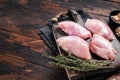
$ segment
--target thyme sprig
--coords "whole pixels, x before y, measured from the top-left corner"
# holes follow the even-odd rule
[[[63,68],[65,68],[76,71],[90,71],[104,68],[108,68],[108,67],[111,62],[112,61],[106,60],[97,60],[93,59],[87,60],[81,59],[69,54],[70,55],[64,56],[66,55],[59,55],[55,57],[46,55],[45,56],[55,61],[49,62],[51,63],[59,66]]]

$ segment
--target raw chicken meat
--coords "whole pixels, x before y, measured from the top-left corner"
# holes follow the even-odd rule
[[[95,19],[87,19],[86,24],[85,22],[85,27],[94,34],[98,34],[109,40],[113,40],[114,38],[113,32],[111,30],[108,25],[99,20]]]
[[[72,21],[62,21],[64,22],[60,22],[58,23],[58,27],[59,27],[66,33],[71,36],[78,36],[84,39],[90,38],[91,37],[91,33],[85,28],[78,24]]]
[[[91,42],[90,43],[90,50],[94,53],[101,57],[102,58],[109,60],[114,60],[116,55],[115,56],[116,51],[112,46],[112,45],[108,40],[101,36],[96,34],[94,34]]]
[[[87,42],[81,38],[77,36],[66,36],[64,37],[58,38],[57,41],[58,44],[61,48],[67,52],[72,54],[76,56],[77,57],[85,59],[91,59],[91,55],[89,51],[89,46]]]

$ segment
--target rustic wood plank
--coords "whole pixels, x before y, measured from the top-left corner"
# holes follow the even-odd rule
[[[74,8],[81,9],[89,13],[101,15],[106,16],[108,16],[109,12],[115,9],[119,9],[120,5],[118,3],[114,3],[114,4],[111,2],[99,0],[94,0],[96,1],[92,0],[83,0],[85,1],[81,0],[79,0],[73,1],[75,0],[68,1],[60,0],[54,1],[56,0],[52,1],[51,2],[62,6],[66,8]]]
[[[51,51],[45,44],[42,40],[37,39],[29,37],[26,37],[26,36],[14,33],[0,30],[0,39],[2,43],[0,44],[1,48],[0,49],[11,52],[11,54],[16,56],[19,57],[19,56],[21,57],[25,56],[23,57],[26,58],[29,62],[29,60],[34,63],[42,65],[47,64],[46,66],[50,67],[50,64],[49,66],[48,61],[50,60],[44,59],[45,58],[40,56],[44,53],[48,53],[49,55],[49,53],[53,55],[53,53]],[[36,60],[32,59],[32,55],[34,55],[34,57]],[[20,49],[24,50],[23,51],[22,53]],[[48,62],[44,63],[44,60]],[[29,57],[28,59],[25,57]],[[39,58],[40,60],[39,62],[38,60]],[[21,48],[18,47],[22,46],[21,47]],[[25,49],[22,49],[23,48]],[[20,51],[17,51],[18,50]]]
[[[0,68],[1,66],[0,71],[0,80],[19,80],[17,79],[22,80],[55,80],[53,79],[58,80],[65,80],[66,78],[64,72],[63,73],[61,69],[61,71],[52,70],[48,68],[40,66],[33,64],[32,64],[29,62],[21,61],[23,60],[19,59],[21,60],[13,58],[9,56],[3,54],[6,54],[5,52],[1,52],[0,55]],[[7,54],[10,55],[8,52]]]
[[[24,46],[26,46],[30,48],[32,50],[40,53],[43,52],[45,51],[43,50],[45,50],[52,53],[48,47],[47,47],[43,41],[43,40],[29,37],[19,34],[14,33],[1,30],[0,31],[0,38],[3,39],[7,40],[7,41],[11,42],[15,43],[13,42],[20,43]]]
[[[26,43],[30,43],[28,42],[39,40],[39,39],[34,38],[22,35],[23,34],[19,34],[15,33],[2,30],[0,30],[0,37],[4,38],[5,39],[9,39],[14,41],[15,42]],[[42,40],[41,41],[42,43]]]
[[[35,43],[31,44],[32,45],[33,45],[32,47],[30,46],[23,45],[23,44],[19,42],[15,42],[10,40],[7,40],[3,38],[1,38],[0,41],[0,51],[6,51],[13,55],[14,56],[18,57],[19,59],[19,57],[23,58],[27,61],[32,63],[35,64],[51,68],[56,69],[57,69],[59,68],[54,65],[50,65],[49,62],[50,60],[40,55],[44,54],[53,55],[55,54],[53,53],[49,50],[47,46],[43,45],[39,45],[38,44],[36,48],[35,44],[36,45]],[[39,43],[40,42],[36,43],[39,44]],[[34,45],[35,47],[34,49]]]
[[[2,38],[12,42],[17,42],[22,44],[23,45],[28,47],[34,51],[39,52],[43,52],[45,48],[47,51],[47,49],[50,50],[49,49],[42,40],[34,38],[29,37],[22,35],[14,33],[1,30],[0,31],[0,38]],[[49,51],[49,52],[50,52],[51,51]]]
[[[40,12],[41,9],[38,10],[40,11],[37,10],[22,8],[21,6],[22,10],[22,12],[19,8],[18,10],[14,5],[14,8],[10,8],[10,9],[5,7],[5,8],[0,9],[1,11],[1,15],[5,17],[1,17],[0,25],[1,23],[0,29],[11,31],[16,32],[20,34],[24,34],[25,35],[34,37],[34,35],[37,39],[38,38],[40,37],[36,34],[39,32],[39,28],[45,26],[47,21],[44,21],[50,18],[48,18],[49,16],[49,14],[44,14],[41,10]],[[35,26],[35,24],[38,24],[42,26]],[[40,15],[45,15],[43,16]],[[47,17],[44,17],[45,16]]]
[[[22,34],[29,37],[29,36],[34,38],[40,39],[40,37],[38,36],[39,28],[36,29],[34,29],[35,27],[32,24],[27,24],[27,21],[26,24],[23,23],[23,24],[19,24],[19,25],[14,24],[11,22],[12,20],[7,19],[7,21],[4,22],[1,22],[0,28],[1,30],[10,31],[10,32],[15,32],[16,33]],[[23,21],[23,19],[21,19],[21,21]],[[19,18],[18,20],[20,20]],[[40,27],[39,25],[38,27]],[[17,20],[14,20],[17,21]],[[13,21],[13,22],[15,22]],[[33,19],[34,20],[34,19]],[[19,21],[18,21],[19,22]],[[17,22],[16,22],[17,23]]]

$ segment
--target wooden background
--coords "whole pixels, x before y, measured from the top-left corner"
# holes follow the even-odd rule
[[[48,64],[49,60],[41,56],[41,54],[45,53],[53,55],[55,54],[47,47],[43,41],[39,36],[37,33],[39,32],[39,28],[45,26],[47,22],[47,20],[53,17],[60,12],[67,11],[65,10],[74,8],[78,9],[81,9],[88,13],[92,18],[96,18],[108,22],[109,19],[108,16],[111,10],[120,9],[120,0],[0,0],[0,80],[66,80],[66,76],[62,70],[57,67],[53,65]],[[120,73],[119,72],[112,76],[114,77],[111,78],[118,78],[118,80],[119,80]],[[108,80],[113,80],[109,78]],[[35,26],[35,25],[39,25],[40,26]]]

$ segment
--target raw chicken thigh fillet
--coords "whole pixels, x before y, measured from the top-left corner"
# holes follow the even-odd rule
[[[85,59],[91,59],[91,55],[89,51],[89,47],[88,43],[81,38],[76,36],[65,36],[67,37],[62,37],[57,39],[57,42],[60,47],[67,52],[72,54],[76,56],[77,57]]]
[[[60,22],[58,23],[58,27],[59,27],[66,33],[71,36],[78,36],[84,39],[90,38],[91,36],[91,34],[87,29],[80,25],[72,21],[62,21],[64,22]]]
[[[90,50],[94,53],[101,57],[102,58],[109,60],[114,60],[116,55],[114,54],[116,54],[116,50],[112,47],[112,45],[108,40],[101,36],[96,34],[94,34],[91,42],[90,43]]]
[[[85,27],[94,34],[98,34],[109,40],[113,40],[114,38],[113,32],[111,30],[108,25],[101,21],[96,19],[87,19],[86,24],[85,22]]]

